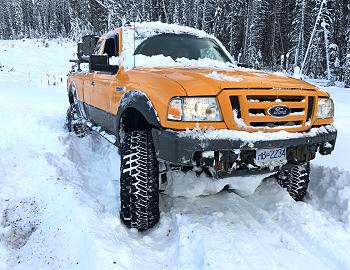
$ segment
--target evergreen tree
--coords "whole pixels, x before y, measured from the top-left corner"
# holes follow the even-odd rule
[[[346,13],[346,28],[347,26],[346,33],[346,39],[345,39],[347,44],[345,60],[344,67],[344,79],[347,86],[350,87],[350,4],[348,4],[346,8],[345,15]]]
[[[227,48],[238,60],[238,56],[242,56],[240,60],[252,66],[291,72],[294,66],[304,66],[303,72],[311,76],[345,80],[350,86],[350,31],[349,14],[350,4],[348,0],[198,0],[2,0],[0,12],[0,39],[69,37],[79,39],[86,34],[100,34],[131,21],[152,21],[159,20],[165,22],[191,26],[213,34],[220,39]],[[319,8],[323,2],[323,9]]]

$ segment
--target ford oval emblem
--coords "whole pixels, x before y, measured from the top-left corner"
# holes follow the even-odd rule
[[[291,112],[290,108],[288,106],[284,105],[277,105],[268,109],[269,116],[270,115],[274,117],[279,118],[287,117]]]

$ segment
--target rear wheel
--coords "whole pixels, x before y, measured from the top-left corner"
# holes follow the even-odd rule
[[[278,183],[284,188],[286,188],[291,197],[296,201],[302,201],[305,195],[306,195],[309,182],[310,168],[310,163],[308,162],[302,164],[294,165],[288,170],[282,170],[276,174],[276,178]]]
[[[156,156],[151,131],[145,130],[140,131],[126,132],[122,145],[121,150],[120,190],[121,208],[120,216],[123,223],[130,228],[135,228],[141,231],[151,228],[158,223],[159,219],[159,165]]]
[[[72,103],[69,107],[67,111],[66,118],[66,125],[69,132],[73,132],[80,138],[85,137],[89,132],[89,130],[87,126],[81,123],[81,119],[79,117],[76,104]]]
[[[82,123],[83,115],[84,115],[79,107],[78,103],[78,99],[76,93],[77,92],[71,92],[70,96],[69,94],[70,105],[67,111],[66,118],[66,125],[68,129],[69,132],[73,132],[80,138],[84,137],[89,134],[90,130],[87,126]]]

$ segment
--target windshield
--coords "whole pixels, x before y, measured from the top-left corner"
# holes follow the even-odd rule
[[[171,34],[162,34],[150,37],[144,41],[139,45],[135,51],[134,55],[143,55],[151,57],[152,56],[162,55],[167,57],[171,57],[174,61],[177,59],[184,58],[192,60],[209,59],[225,63],[230,62],[229,58],[220,46],[213,40],[209,38],[200,38],[192,35],[186,34]]]

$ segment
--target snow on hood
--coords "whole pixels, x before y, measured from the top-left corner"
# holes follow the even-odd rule
[[[210,73],[211,74],[206,75],[206,77],[216,79],[214,80],[225,81],[237,82],[242,81],[242,78],[238,77],[230,76],[225,75],[221,73],[216,72],[218,71],[214,71]]]
[[[146,72],[150,76],[160,76],[166,79],[169,79],[181,85],[188,95],[217,95],[224,89],[236,89],[240,88],[251,89],[263,88],[270,89],[279,89],[284,88],[288,89],[292,88],[299,89],[317,90],[314,86],[306,82],[278,74],[263,72],[255,70],[242,68],[213,68],[195,67],[167,67],[145,68],[137,68],[137,70]]]

